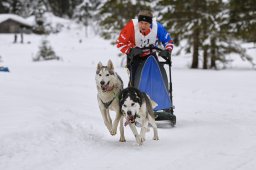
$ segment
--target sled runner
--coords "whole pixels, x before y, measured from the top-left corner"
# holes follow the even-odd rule
[[[171,57],[167,58],[160,56],[165,61],[159,61],[156,52],[162,51],[162,49],[155,47],[146,47],[141,50],[150,49],[151,54],[137,69],[134,77],[131,76],[129,80],[134,81],[134,86],[140,90],[148,94],[152,100],[156,102],[159,105],[153,109],[156,116],[157,121],[165,120],[169,120],[172,126],[175,126],[176,122],[176,117],[174,114],[174,107],[172,97],[172,92],[171,65],[172,67]],[[169,73],[169,80],[164,65],[168,65]]]

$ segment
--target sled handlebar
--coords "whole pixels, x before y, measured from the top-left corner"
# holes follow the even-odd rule
[[[144,47],[139,49],[145,50],[146,49],[153,50],[157,50],[158,52],[163,51],[163,49],[153,46],[149,46],[151,47]]]
[[[144,50],[149,49],[151,52],[152,54],[152,50],[157,50],[155,51],[160,52],[164,50],[164,49],[159,48],[154,46],[150,46],[148,47],[144,47],[139,49]],[[166,63],[170,65],[171,65],[171,53],[170,56],[166,57],[158,55],[165,60],[166,60]]]

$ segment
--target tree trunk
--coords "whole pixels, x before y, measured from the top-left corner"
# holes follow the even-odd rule
[[[211,63],[210,68],[212,68],[217,69],[216,62],[216,40],[217,39],[213,38],[211,40]]]
[[[208,69],[208,46],[206,46],[204,47],[203,56],[203,69]]]
[[[88,35],[88,28],[85,24],[85,36],[87,39]]]
[[[199,47],[199,29],[197,25],[195,29],[194,28],[193,37],[193,55],[191,68],[195,68],[196,69],[198,68],[199,56],[199,51],[198,53]]]

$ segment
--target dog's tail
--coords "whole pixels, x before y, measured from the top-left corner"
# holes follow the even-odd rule
[[[152,108],[153,109],[159,105],[155,102],[155,101],[151,99],[149,95],[146,94],[150,101]]]

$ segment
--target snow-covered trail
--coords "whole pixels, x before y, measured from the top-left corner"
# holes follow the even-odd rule
[[[118,143],[119,134],[114,137],[110,136],[103,124],[97,104],[96,97],[96,90],[94,82],[94,75],[95,69],[91,67],[76,67],[57,64],[51,66],[45,66],[20,68],[23,72],[19,71],[15,74],[1,75],[1,97],[0,101],[3,112],[1,112],[0,169],[24,169],[28,170],[37,169],[62,169],[127,169],[135,165],[137,170],[145,167],[149,169],[164,169],[168,168],[185,169],[251,169],[256,166],[255,156],[256,152],[255,141],[256,137],[255,118],[256,109],[254,103],[256,98],[254,89],[256,85],[254,71],[208,71],[204,72],[181,69],[173,70],[175,112],[178,119],[177,126],[173,129],[165,122],[160,123],[159,133],[160,141],[152,141],[152,130],[147,135],[147,140],[142,147],[137,146],[129,128],[125,128],[127,143]],[[126,71],[122,68],[117,68],[117,72],[127,81]]]

